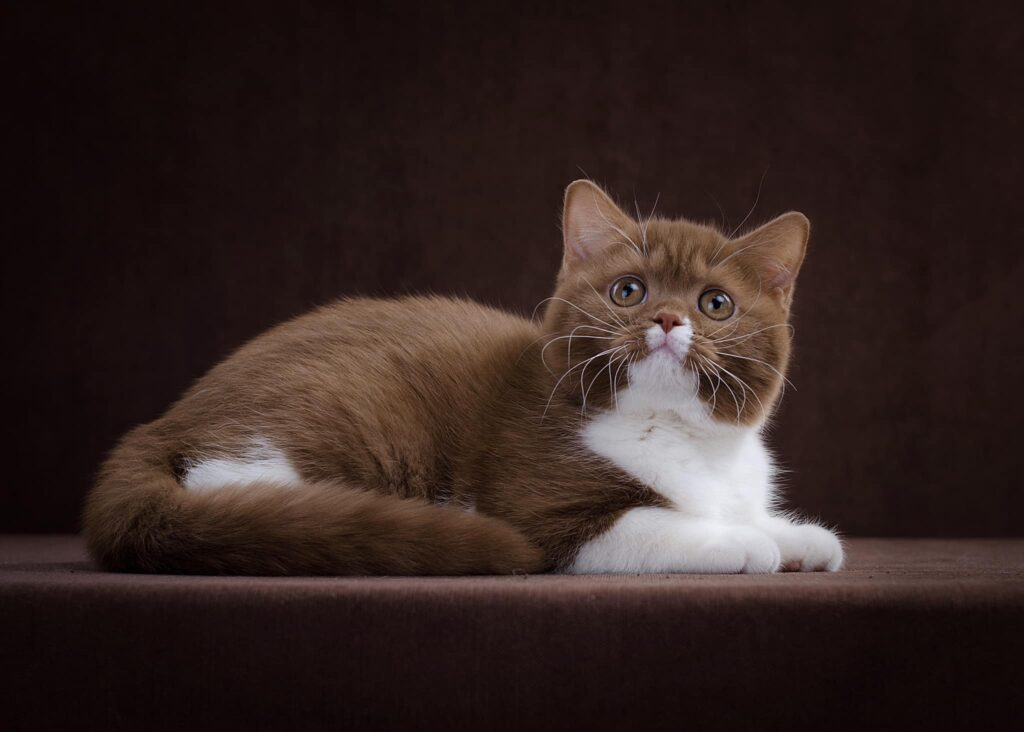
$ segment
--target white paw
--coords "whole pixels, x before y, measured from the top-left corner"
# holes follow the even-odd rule
[[[778,536],[782,552],[782,562],[784,571],[799,571],[803,572],[822,571],[834,572],[841,568],[844,558],[843,546],[837,536],[825,528],[812,524],[791,525],[784,538]]]
[[[745,527],[731,527],[728,531],[706,543],[702,548],[701,559],[694,571],[706,573],[740,573],[761,574],[777,572],[781,566],[782,558],[779,546],[769,535],[759,530]]]

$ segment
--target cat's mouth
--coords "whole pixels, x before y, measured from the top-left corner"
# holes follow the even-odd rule
[[[666,358],[681,364],[685,361],[693,343],[693,330],[688,318],[681,325],[666,331],[659,325],[653,326],[646,331],[645,338],[647,349],[647,358]]]

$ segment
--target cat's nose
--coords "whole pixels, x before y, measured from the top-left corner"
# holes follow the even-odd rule
[[[659,324],[667,335],[671,331],[673,327],[682,326],[683,322],[680,316],[674,313],[666,311],[660,311],[653,319],[654,322]]]

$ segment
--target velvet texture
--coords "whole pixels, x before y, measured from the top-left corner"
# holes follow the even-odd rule
[[[5,730],[68,729],[423,729],[454,730],[517,729],[1006,729],[1024,714],[1020,658],[1024,650],[1024,540],[852,540],[849,570],[837,575],[568,577],[279,579],[148,576],[98,573],[85,561],[80,540],[68,537],[0,538],[0,645],[4,652],[0,722]]]
[[[95,466],[124,429],[155,417],[214,361],[270,325],[339,295],[428,291],[457,293],[527,312],[550,291],[561,254],[557,221],[562,189],[583,171],[609,186],[623,203],[668,212],[735,225],[759,222],[791,208],[805,211],[815,228],[796,303],[796,365],[772,439],[787,467],[791,503],[855,535],[1019,535],[1024,528],[1024,498],[1007,476],[1021,474],[1016,425],[1024,405],[1018,383],[1024,301],[1017,293],[1024,271],[1019,222],[1022,48],[1020,6],[964,3],[831,3],[784,8],[775,3],[629,4],[598,2],[559,9],[549,4],[353,8],[339,5],[189,4],[60,7],[44,3],[17,3],[5,12],[7,187],[1,298],[7,318],[2,398],[14,427],[6,437],[0,531],[72,531]]]

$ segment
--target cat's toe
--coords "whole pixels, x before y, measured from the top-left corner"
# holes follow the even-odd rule
[[[744,547],[737,542],[729,540],[719,540],[706,544],[700,553],[700,561],[693,568],[696,572],[706,574],[736,574],[742,572],[746,562],[746,553]]]
[[[751,574],[764,574],[777,572],[781,568],[782,558],[779,546],[769,535],[761,531],[744,529],[737,532],[736,538],[744,549],[745,559],[741,572]]]
[[[804,572],[827,571],[833,572],[840,569],[844,560],[844,553],[841,541],[831,531],[819,526],[809,524],[799,526],[799,538],[794,556],[787,558],[786,566],[789,571],[799,571]]]

